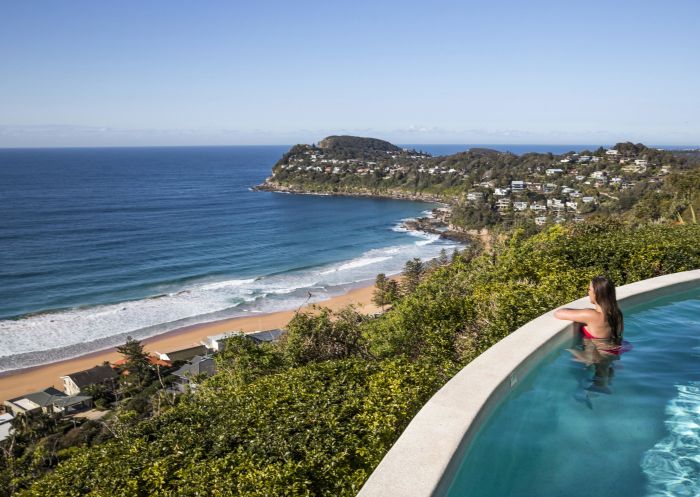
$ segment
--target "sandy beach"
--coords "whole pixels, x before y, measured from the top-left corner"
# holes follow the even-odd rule
[[[183,349],[200,344],[201,340],[208,336],[228,332],[240,331],[247,332],[285,327],[294,314],[295,309],[248,317],[242,317],[190,326],[176,330],[144,340],[145,350],[151,352],[170,352]],[[92,353],[75,358],[7,373],[0,377],[0,402],[15,397],[51,386],[62,390],[61,376],[93,367],[107,361],[113,361],[121,358],[114,348]],[[317,303],[333,310],[338,310],[350,304],[355,304],[360,312],[373,313],[379,310],[377,306],[371,302],[374,286],[369,286],[361,288],[354,289],[342,295]]]

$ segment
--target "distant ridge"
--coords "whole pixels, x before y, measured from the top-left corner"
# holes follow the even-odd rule
[[[401,149],[387,141],[374,138],[350,136],[351,135],[333,135],[325,138],[318,143],[318,147],[326,151],[334,152],[342,150],[348,152],[354,151],[361,152],[396,152],[401,151]]]

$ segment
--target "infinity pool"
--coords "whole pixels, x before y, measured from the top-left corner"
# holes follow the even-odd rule
[[[581,497],[700,496],[700,290],[696,290],[652,301],[625,311],[625,338],[633,348],[607,364],[589,366],[573,360],[570,352],[562,349],[554,351],[519,384],[496,409],[469,447],[447,494],[451,497]]]

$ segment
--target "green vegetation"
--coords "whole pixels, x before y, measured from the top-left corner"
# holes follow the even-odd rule
[[[608,221],[570,226],[554,226],[530,237],[521,229],[499,239],[491,251],[467,250],[440,264],[423,264],[415,285],[395,300],[391,309],[377,318],[366,317],[349,308],[335,314],[323,308],[294,317],[284,341],[257,346],[243,338],[234,339],[225,352],[217,357],[219,372],[190,393],[140,419],[121,414],[109,441],[77,444],[50,463],[55,469],[44,476],[33,470],[45,463],[36,448],[47,443],[39,434],[22,455],[3,455],[0,489],[17,489],[23,496],[246,495],[353,496],[421,406],[452,375],[481,352],[534,317],[584,294],[590,277],[605,272],[619,285],[658,275],[700,267],[700,227],[695,224],[627,224]],[[16,464],[23,457],[32,457],[36,466]]]
[[[414,150],[401,150],[386,142],[369,138],[347,137],[328,137],[317,146],[295,145],[276,165],[264,188],[308,192],[373,195],[442,200],[453,207],[449,222],[455,228],[474,229],[499,225],[508,229],[522,227],[532,231],[536,226],[588,217],[624,216],[638,220],[659,219],[676,220],[679,213],[683,217],[691,204],[697,209],[700,197],[697,181],[700,162],[697,151],[671,152],[628,142],[615,144],[612,156],[603,148],[559,155],[536,153],[517,155],[478,148],[447,156],[433,157]],[[674,197],[682,183],[692,183],[693,187],[684,197]],[[525,182],[522,188],[511,187],[513,181]]]

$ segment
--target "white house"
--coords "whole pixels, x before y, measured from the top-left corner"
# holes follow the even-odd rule
[[[610,149],[605,151],[606,156],[611,156],[616,157],[620,154],[619,153],[616,149]]]
[[[546,205],[542,204],[534,203],[529,206],[530,210],[535,211],[542,211],[546,212],[548,210],[547,209]]]
[[[515,202],[513,202],[513,208],[518,211],[523,211],[527,209],[528,208],[528,204],[527,202],[517,201]]]
[[[536,217],[535,220],[536,225],[540,226],[545,224],[547,220],[547,217],[545,216],[538,216],[540,217]]]
[[[484,197],[484,193],[482,192],[469,192],[467,195],[467,200],[474,202],[478,202],[483,201]]]
[[[502,198],[497,201],[496,205],[499,210],[506,210],[510,209],[511,203],[510,199],[506,198]]]
[[[8,413],[3,413],[5,414],[0,415],[0,442],[6,439],[10,436],[12,430],[11,423],[14,418],[12,414]]]
[[[586,197],[582,197],[581,201],[584,203],[595,203],[595,197],[589,196],[584,196]]]
[[[565,208],[565,204],[559,199],[548,199],[547,202],[547,207],[548,207],[554,210],[564,210]]]
[[[548,168],[550,169],[546,169],[546,175],[548,176],[552,176],[563,173],[563,170],[559,168]]]
[[[511,181],[511,187],[512,191],[521,191],[525,190],[526,186],[524,181],[519,180],[517,181]]]
[[[495,188],[494,195],[497,196],[506,196],[509,194],[510,190],[507,188]]]

